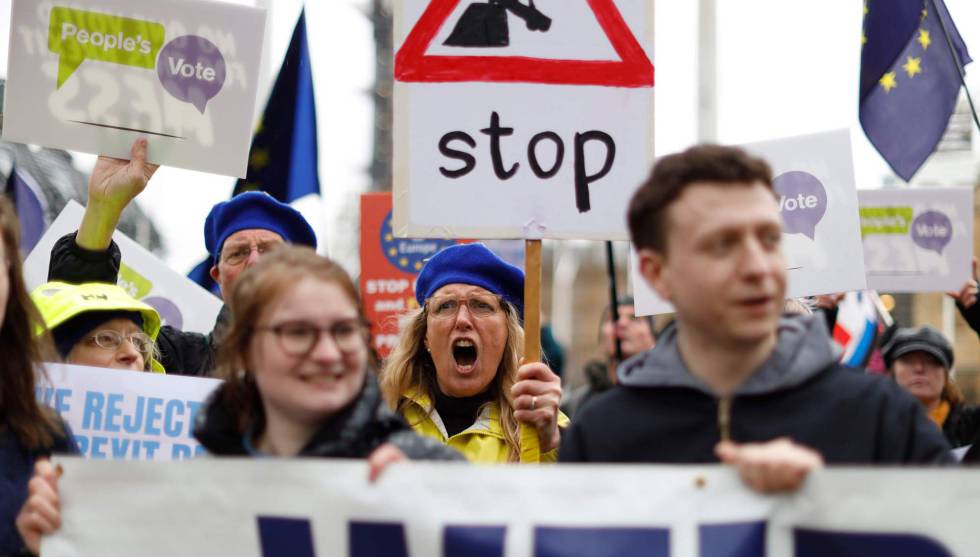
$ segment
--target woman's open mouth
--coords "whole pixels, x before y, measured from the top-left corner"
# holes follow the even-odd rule
[[[469,339],[458,339],[452,343],[452,351],[453,357],[458,367],[462,369],[471,368],[476,362],[478,355],[478,350],[474,342]]]

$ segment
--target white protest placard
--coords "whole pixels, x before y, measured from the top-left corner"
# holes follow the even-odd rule
[[[538,0],[529,4],[515,0],[485,3],[454,0],[395,0],[394,5],[395,64],[394,129],[394,232],[398,237],[512,239],[568,238],[626,240],[625,210],[630,196],[649,170],[653,157],[654,117],[653,0]]]
[[[160,315],[163,324],[185,331],[207,334],[213,330],[216,318],[222,307],[222,301],[186,277],[178,273],[141,246],[117,230],[112,237],[121,250],[121,266],[117,284],[134,297],[154,307]],[[77,202],[70,201],[51,225],[25,260],[24,274],[27,287],[30,291],[47,281],[51,250],[59,238],[78,229],[84,210]]]
[[[38,385],[38,400],[56,410],[68,424],[83,456],[95,459],[148,460],[180,460],[192,458],[205,452],[192,435],[195,417],[205,399],[222,382],[216,379],[181,376],[61,364],[46,364],[47,380]]]
[[[265,10],[223,2],[175,0],[13,0],[4,109],[3,140],[128,158],[132,142],[140,136],[149,139],[149,162],[244,178],[246,172],[266,18]]]
[[[959,291],[971,277],[971,259],[973,251],[973,214],[974,200],[972,188],[929,188],[916,189],[859,190],[861,230],[864,247],[865,264],[869,289],[891,292]]]
[[[772,168],[775,188],[778,195],[783,223],[782,249],[787,263],[787,297],[797,297],[867,289],[857,196],[849,134],[847,130],[835,131],[740,146],[751,153],[766,160]],[[672,305],[658,296],[647,284],[639,272],[635,250],[631,250],[631,277],[637,315],[649,315],[674,312]]]
[[[42,554],[48,557],[84,555],[313,557],[318,556],[455,557],[491,556],[498,557],[666,557],[888,555],[926,557],[973,556],[977,548],[975,518],[980,512],[980,472],[966,470],[830,469],[813,472],[799,491],[779,496],[761,496],[745,487],[732,470],[714,466],[473,466],[463,463],[398,463],[387,468],[375,483],[369,483],[366,463],[332,460],[244,459],[200,459],[183,463],[107,462],[61,459],[65,471],[60,481],[63,526],[56,534],[43,540]],[[155,520],[131,520],[152,515]]]

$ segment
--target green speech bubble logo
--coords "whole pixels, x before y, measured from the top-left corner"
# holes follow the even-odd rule
[[[120,264],[120,269],[118,281],[118,285],[125,290],[134,298],[141,299],[150,293],[153,287],[153,283],[132,268],[124,264]]]
[[[165,39],[164,25],[158,23],[63,7],[53,7],[51,13],[49,24],[48,47],[50,51],[59,55],[58,89],[86,59],[96,60],[149,69],[155,68],[156,57]]]
[[[859,211],[861,222],[861,237],[874,234],[885,235],[908,235],[909,227],[913,219],[913,207],[861,207]]]

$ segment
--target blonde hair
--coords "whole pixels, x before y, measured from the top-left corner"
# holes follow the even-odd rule
[[[426,416],[433,412],[437,381],[434,363],[424,344],[427,328],[427,311],[424,306],[405,316],[398,342],[389,355],[379,376],[380,389],[385,400],[391,409],[401,414],[412,402],[405,397],[406,393],[414,389],[429,397],[430,404]],[[515,307],[504,300],[502,304],[505,312],[507,336],[501,360],[494,378],[488,388],[499,408],[500,423],[509,452],[507,460],[515,462],[520,458],[520,423],[515,419],[511,387],[515,384],[517,371],[524,351],[524,333]]]

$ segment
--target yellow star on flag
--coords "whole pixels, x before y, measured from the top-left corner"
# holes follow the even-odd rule
[[[421,270],[422,266],[423,266],[421,262],[416,262],[414,265],[415,270]]]
[[[922,72],[921,65],[921,58],[908,56],[907,61],[902,67],[910,78]]]
[[[896,75],[894,72],[886,72],[879,81],[879,82],[886,92],[888,92],[897,86]]]
[[[406,267],[408,264],[408,259],[403,257],[399,259],[399,265],[402,267]]]
[[[925,8],[923,8],[921,12],[921,14],[920,21],[925,20],[928,14],[928,10]]]
[[[928,31],[920,28],[919,33],[919,37],[916,39],[920,44],[925,51],[931,43],[930,35]]]
[[[385,240],[386,242],[390,242],[394,239],[393,238],[392,234],[386,234],[385,236]]]
[[[861,37],[861,44],[863,45],[867,43],[867,38],[864,32],[862,32]]]
[[[251,154],[250,161],[250,165],[254,168],[259,169],[264,167],[268,165],[269,159],[269,154],[267,150],[261,149],[257,149]]]
[[[388,251],[389,255],[393,257],[398,253],[396,248],[390,248]]]

